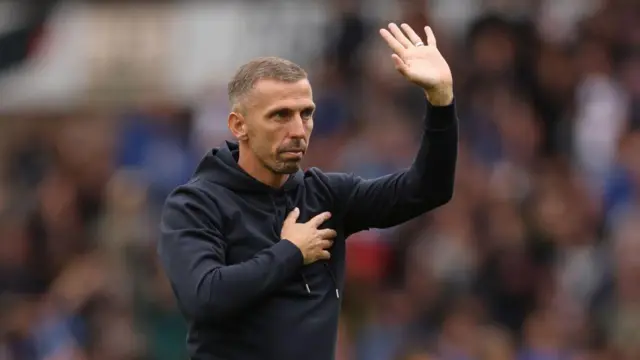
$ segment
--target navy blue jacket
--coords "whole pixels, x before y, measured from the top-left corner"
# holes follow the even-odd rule
[[[173,191],[166,201],[161,220],[161,236],[158,249],[162,265],[168,276],[180,308],[189,325],[187,344],[191,359],[206,360],[330,360],[334,358],[338,322],[345,269],[345,238],[356,232],[372,228],[387,228],[403,223],[449,201],[452,196],[457,153],[458,127],[454,104],[443,107],[428,106],[422,144],[413,164],[408,170],[371,180],[366,180],[347,174],[325,173],[316,168],[297,172],[279,189],[274,189],[252,178],[237,165],[238,146],[232,142],[213,150],[204,157],[191,181]],[[295,207],[300,209],[299,222],[305,222],[321,212],[330,211],[334,216],[320,228],[333,228],[339,233],[331,250],[331,259],[304,266],[302,254],[293,243],[279,238],[285,216]]]

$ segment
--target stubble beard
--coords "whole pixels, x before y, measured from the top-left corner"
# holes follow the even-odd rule
[[[271,162],[259,156],[258,157],[263,166],[271,172],[277,175],[290,175],[296,173],[300,168],[300,161],[284,159],[277,153],[273,162]]]
[[[276,162],[274,166],[268,166],[269,170],[276,174],[283,175],[288,175],[296,173],[300,168],[300,161],[290,160],[278,159],[279,155],[276,159]]]
[[[264,168],[277,175],[290,175],[295,173],[300,170],[300,166],[301,160],[296,160],[288,159],[284,158],[280,152],[277,152],[274,157],[270,154],[264,157],[259,154],[267,154],[267,152],[259,151],[262,149],[256,148],[250,145],[251,149],[256,157],[262,164]]]

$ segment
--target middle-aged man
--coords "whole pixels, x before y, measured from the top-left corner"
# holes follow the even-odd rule
[[[389,24],[389,28],[379,32],[393,51],[392,60],[396,68],[405,78],[423,89],[428,103],[421,146],[411,168],[372,181],[346,174],[325,173],[316,168],[301,171],[300,163],[308,146],[313,126],[314,105],[311,87],[304,70],[289,61],[277,58],[260,58],[243,65],[230,82],[228,90],[232,109],[228,117],[228,127],[237,140],[214,149],[205,156],[190,181],[174,190],[167,200],[162,215],[159,254],[181,310],[189,324],[188,349],[191,359],[242,360],[332,360],[334,355],[345,267],[345,238],[361,230],[395,226],[448,202],[452,198],[457,152],[458,130],[450,68],[436,47],[436,40],[430,28],[426,27],[426,45],[408,25]]]

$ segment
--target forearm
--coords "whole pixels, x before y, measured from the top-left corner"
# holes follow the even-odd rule
[[[199,309],[203,316],[217,318],[232,316],[250,304],[263,298],[279,287],[299,269],[303,262],[301,253],[295,245],[285,240],[259,253],[252,259],[242,263],[213,268],[203,276],[197,289],[197,302],[196,309]]]
[[[175,232],[165,231],[159,244],[159,254],[177,297],[181,308],[191,317],[201,318],[220,319],[232,316],[253,302],[260,300],[282,284],[296,272],[303,263],[302,254],[293,243],[284,240],[256,254],[252,259],[238,264],[226,265],[208,243],[200,240],[204,237],[202,233],[195,231],[183,231]]]
[[[347,234],[371,228],[386,228],[398,225],[446,203],[452,197],[457,156],[458,136],[458,127],[454,103],[447,106],[428,106],[420,148],[411,167],[404,171],[371,180],[366,180],[342,174],[330,174],[327,180],[332,188],[336,190],[336,199],[347,199],[343,209]]]
[[[419,198],[429,203],[430,206],[435,207],[447,202],[452,197],[455,177],[455,170],[457,158],[458,140],[458,123],[455,108],[455,103],[449,101],[449,105],[443,106],[435,106],[428,103],[424,130],[419,150],[412,165],[406,175],[406,180],[404,186],[399,187],[399,194],[396,194],[401,198]]]
[[[428,106],[420,148],[410,168],[403,172],[397,173],[372,182],[368,191],[379,194],[377,203],[370,205],[372,209],[376,209],[377,216],[370,217],[376,220],[372,227],[379,227],[383,228],[396,226],[444,204],[452,198],[457,157],[458,135],[458,126],[455,111],[455,106],[452,102],[449,106]]]

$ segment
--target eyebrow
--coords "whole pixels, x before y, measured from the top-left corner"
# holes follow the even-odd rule
[[[289,107],[279,107],[272,110],[271,110],[267,113],[269,117],[270,117],[280,112],[285,112],[289,113],[295,111],[295,110]],[[310,111],[315,111],[316,108],[315,105],[310,105],[301,109],[301,112]]]

